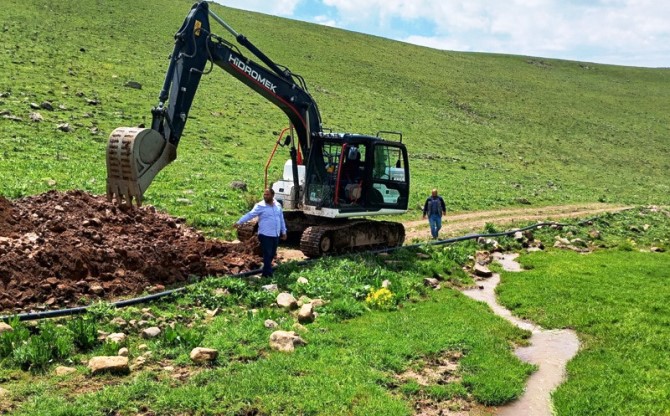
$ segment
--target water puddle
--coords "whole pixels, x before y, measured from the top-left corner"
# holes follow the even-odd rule
[[[546,330],[532,323],[513,316],[511,312],[498,303],[495,294],[495,289],[500,281],[500,277],[497,273],[493,277],[477,282],[484,289],[473,289],[462,292],[467,296],[476,300],[486,302],[495,313],[520,328],[531,331],[530,344],[526,347],[520,347],[515,350],[515,354],[523,361],[538,365],[539,369],[528,380],[524,394],[517,400],[505,406],[498,407],[495,414],[501,416],[511,415],[552,416],[551,392],[563,382],[565,375],[565,368],[568,361],[575,356],[579,348],[579,341],[575,332],[570,330]],[[506,254],[494,253],[494,259],[500,263],[506,271],[517,272],[521,271],[520,265],[515,260],[518,254]]]

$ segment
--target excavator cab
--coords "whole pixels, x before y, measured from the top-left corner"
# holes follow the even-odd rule
[[[367,215],[383,215],[403,213],[407,210],[409,193],[409,173],[406,147],[401,143],[370,136],[345,134],[343,135],[323,134],[314,142],[306,171],[306,181],[304,203],[304,210],[311,215],[338,218]]]

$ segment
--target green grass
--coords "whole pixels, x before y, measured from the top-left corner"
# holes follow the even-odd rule
[[[325,125],[336,130],[373,134],[379,130],[402,130],[410,153],[412,173],[411,210],[407,217],[418,216],[418,207],[430,188],[437,187],[454,211],[519,205],[522,200],[537,205],[600,201],[641,204],[669,204],[670,151],[665,140],[669,134],[670,72],[666,69],[644,69],[515,56],[440,51],[335,29],[212,5],[214,10],[276,61],[303,75],[320,107]],[[126,0],[107,2],[82,1],[8,0],[3,3],[3,21],[0,33],[0,109],[22,118],[22,123],[0,118],[0,194],[13,198],[43,192],[51,188],[104,192],[105,170],[104,151],[108,134],[116,127],[150,122],[150,108],[156,104],[173,43],[172,37],[186,15],[192,1],[168,0],[139,4]],[[161,172],[146,194],[146,201],[183,217],[212,235],[231,235],[228,227],[261,192],[263,166],[279,131],[287,124],[283,113],[218,68],[202,80],[175,162]],[[45,122],[29,122],[30,104],[49,100],[56,111],[39,110]],[[232,180],[245,180],[250,185],[249,195],[228,189]],[[55,125],[67,122],[75,128],[71,133],[58,132]],[[271,179],[279,176],[284,152],[271,171]],[[130,80],[142,83],[141,91],[123,86]],[[100,105],[88,105],[88,99],[99,99]],[[187,197],[191,204],[178,202]]]
[[[534,367],[521,363],[512,353],[512,344],[524,342],[527,333],[490,314],[484,304],[473,302],[454,290],[428,291],[421,283],[426,263],[442,270],[451,270],[451,280],[465,284],[470,281],[450,258],[461,256],[461,248],[434,248],[435,262],[419,261],[413,252],[406,251],[390,258],[364,257],[329,261],[296,271],[288,265],[278,272],[277,282],[297,295],[307,294],[334,302],[349,299],[348,305],[357,304],[361,314],[353,318],[328,305],[318,309],[319,319],[300,335],[309,343],[292,354],[272,352],[267,344],[271,330],[263,326],[265,319],[275,319],[283,330],[291,330],[295,318],[288,313],[271,307],[274,296],[256,310],[239,309],[239,302],[248,307],[255,301],[249,294],[258,292],[260,288],[225,279],[200,283],[201,288],[172,303],[162,303],[151,308],[157,317],[149,322],[177,322],[174,331],[152,340],[142,340],[132,331],[127,343],[133,360],[140,352],[138,345],[145,342],[152,353],[145,371],[136,371],[128,378],[102,377],[99,387],[75,394],[82,382],[80,374],[61,380],[36,373],[29,386],[11,372],[11,362],[5,362],[7,387],[15,396],[15,414],[73,415],[118,413],[125,415],[149,410],[157,414],[236,414],[255,411],[261,414],[387,414],[392,415],[411,414],[411,404],[419,394],[427,394],[437,400],[460,397],[492,405],[508,402],[521,394],[526,379]],[[460,381],[443,384],[434,384],[413,392],[394,376],[421,362],[429,361],[447,351],[461,352]],[[389,311],[369,310],[364,299],[370,287],[379,287],[382,278],[390,280],[396,306]],[[187,354],[197,345],[216,348],[221,354],[212,366],[193,366]],[[91,351],[55,358],[51,364],[77,362],[90,356],[115,352],[103,343]],[[236,301],[215,305],[216,296],[205,297],[204,292],[226,287]],[[167,365],[187,370],[192,374],[184,381],[177,381],[161,368]],[[203,322],[206,310],[192,304],[199,301],[222,308],[220,315]],[[139,319],[143,312],[132,306],[116,313],[127,320]],[[108,332],[117,331],[106,316],[100,323],[100,328]],[[301,291],[297,282],[298,275],[308,276],[310,283]],[[400,271],[392,271],[385,266],[390,260]],[[69,323],[66,328],[80,328]]]
[[[520,274],[504,273],[498,292],[501,301],[516,314],[533,321],[546,328],[573,328],[579,335],[582,345],[580,352],[568,365],[567,381],[552,395],[558,415],[666,415],[670,409],[670,356],[667,341],[670,337],[670,308],[667,302],[670,292],[667,272],[670,268],[670,255],[666,253],[608,250],[583,255],[568,251],[553,251],[521,256],[522,266],[528,270]]]

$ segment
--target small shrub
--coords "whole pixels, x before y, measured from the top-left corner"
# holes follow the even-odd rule
[[[381,288],[377,290],[371,289],[365,300],[368,305],[372,308],[383,310],[390,310],[394,308],[396,304],[394,295],[389,289],[385,288]]]
[[[79,317],[69,321],[66,327],[72,332],[74,345],[81,351],[84,352],[91,350],[98,343],[97,336],[98,327],[96,321],[95,320]]]
[[[179,347],[190,350],[200,345],[204,338],[204,331],[198,328],[188,328],[182,325],[178,324],[173,326],[168,326],[164,329],[162,342],[167,346],[172,347]]]
[[[324,307],[324,311],[331,314],[335,320],[345,320],[355,318],[363,315],[366,311],[365,305],[350,298],[341,298],[330,303]]]
[[[8,323],[14,330],[5,332],[0,335],[0,358],[10,357],[15,349],[20,346],[29,339],[30,335],[29,329],[19,321],[17,316]]]

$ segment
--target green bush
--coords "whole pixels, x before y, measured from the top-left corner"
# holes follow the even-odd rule
[[[96,322],[93,318],[86,318],[78,317],[71,320],[67,323],[67,328],[72,332],[74,344],[80,351],[85,352],[94,348],[98,341],[97,336],[98,326]]]

